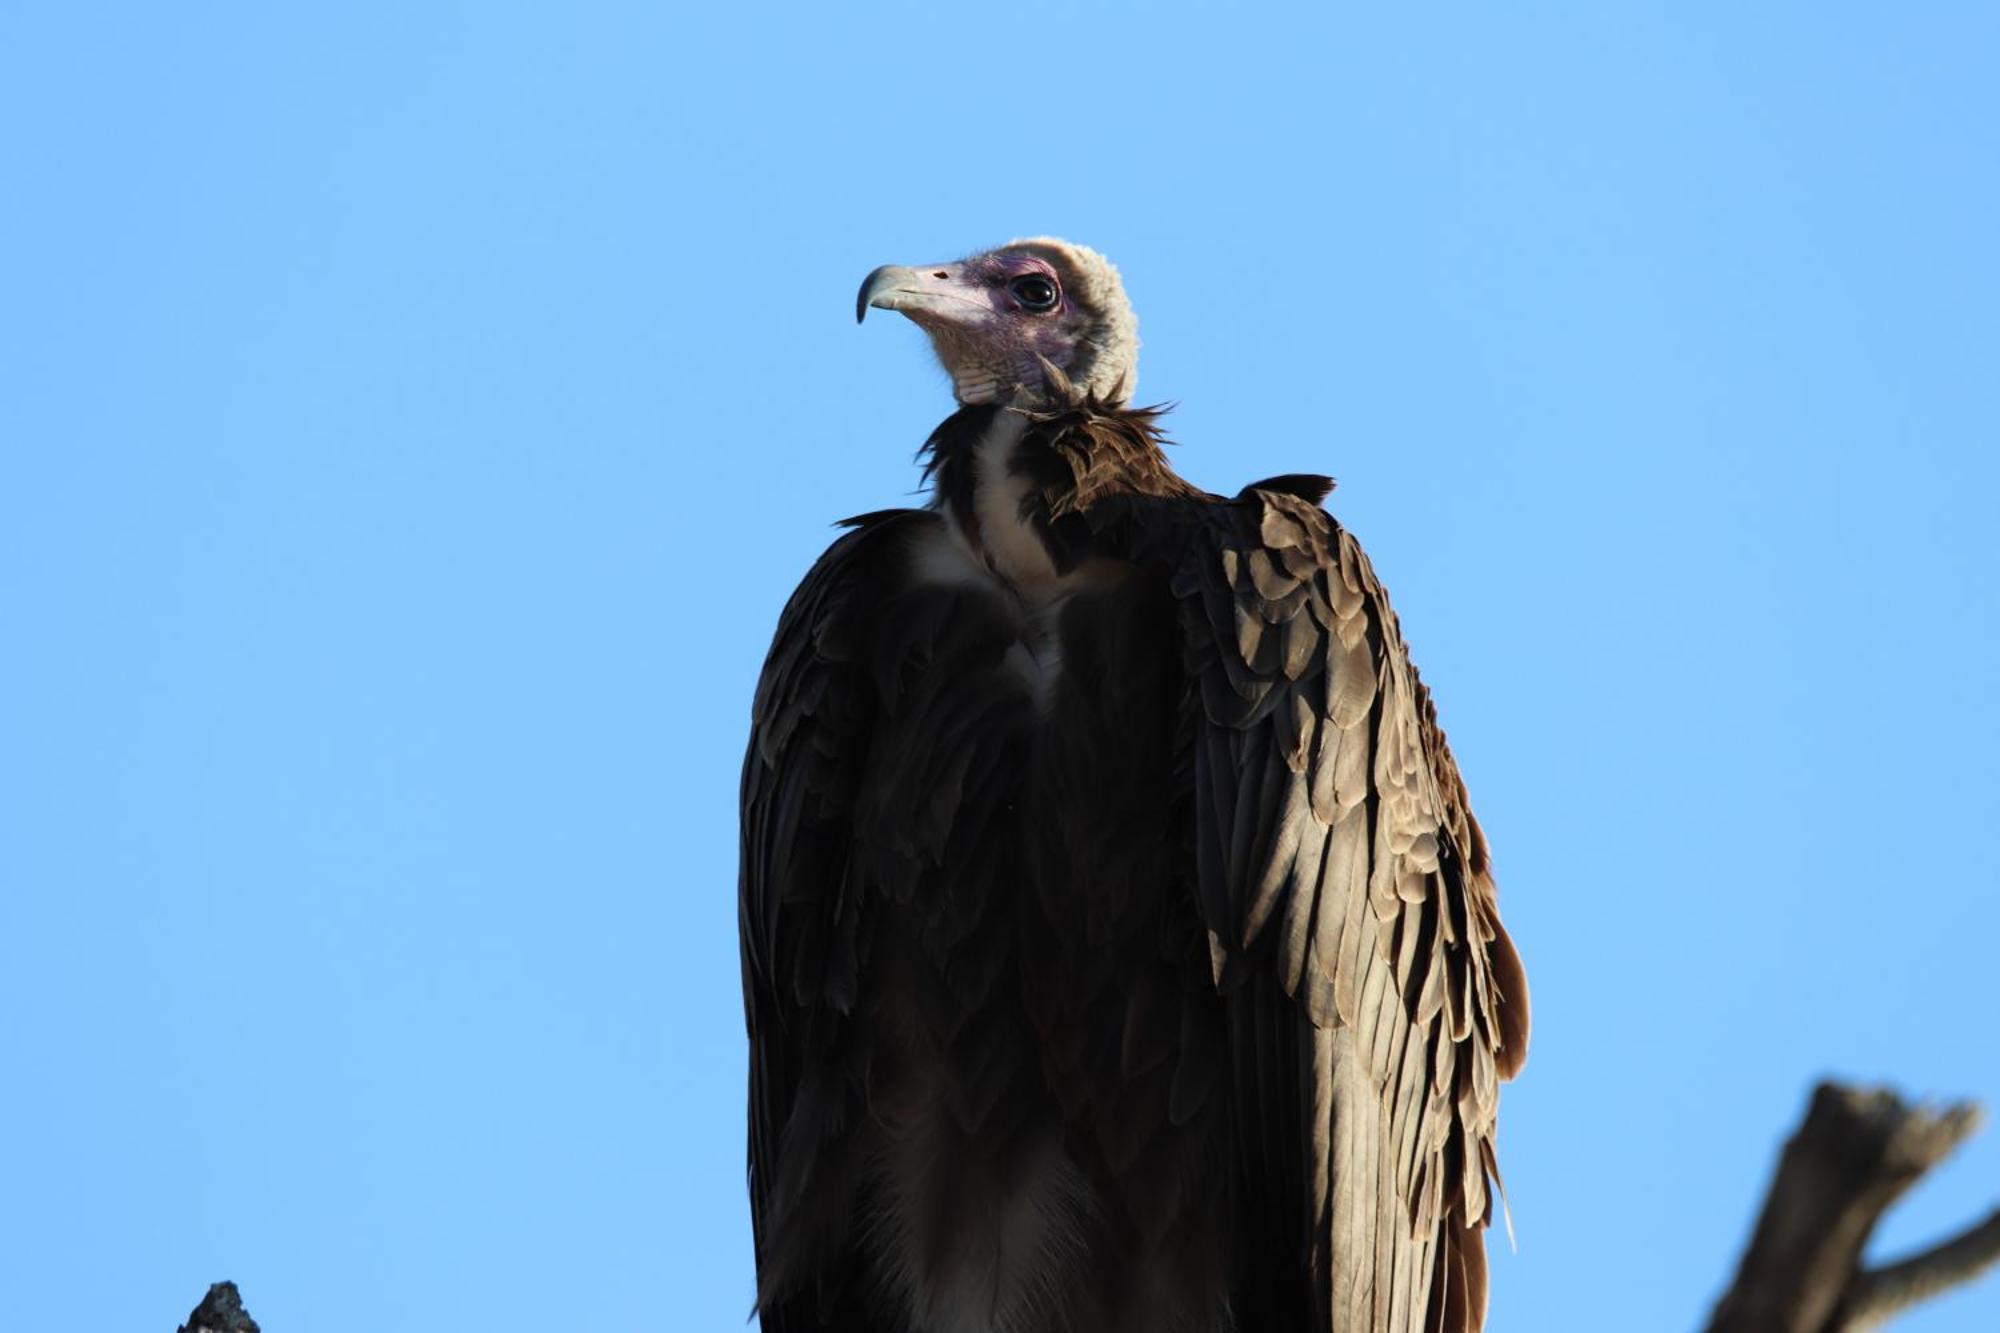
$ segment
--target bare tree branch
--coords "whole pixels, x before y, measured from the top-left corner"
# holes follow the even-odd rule
[[[1903,1262],[1872,1271],[1863,1269],[1860,1256],[1882,1215],[1899,1196],[1977,1130],[1981,1112],[1969,1102],[1937,1109],[1911,1105],[1887,1089],[1859,1089],[1825,1082],[1815,1090],[1806,1118],[1786,1145],[1759,1220],[1732,1285],[1717,1306],[1707,1333],[1850,1333],[1876,1324],[1919,1300],[1971,1278],[2000,1257],[2000,1216],[1952,1241]]]
[[[1981,1222],[1954,1237],[1909,1258],[1858,1274],[1847,1297],[1846,1329],[1855,1332],[1876,1327],[1911,1306],[1951,1288],[1972,1280],[2000,1262],[2000,1209]]]
[[[186,1324],[179,1329],[177,1333],[261,1333],[258,1325],[243,1307],[238,1289],[233,1282],[225,1281],[211,1286],[202,1301],[191,1313]]]
[[[1706,1333],[1861,1333],[1930,1298],[2000,1265],[2000,1210],[1959,1234],[1904,1259],[1872,1269],[1862,1268],[1861,1256],[1881,1216],[1898,1197],[1978,1130],[1982,1113],[1970,1102],[1935,1108],[1910,1104],[1891,1091],[1822,1083],[1813,1093],[1808,1113],[1783,1150],[1762,1211],[1732,1284],[1715,1309]],[[245,1310],[234,1283],[216,1283],[178,1333],[261,1333]]]

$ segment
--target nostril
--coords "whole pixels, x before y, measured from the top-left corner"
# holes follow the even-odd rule
[[[947,271],[935,271],[932,277],[939,279],[948,279],[949,275]]]

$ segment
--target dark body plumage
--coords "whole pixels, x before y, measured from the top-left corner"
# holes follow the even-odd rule
[[[1482,1322],[1497,1086],[1526,1053],[1526,985],[1495,908],[1485,845],[1380,588],[1356,544],[1319,508],[1324,478],[1280,477],[1227,500],[1187,486],[1164,461],[1153,414],[1076,400],[1059,411],[964,407],[929,442],[934,505],[854,519],[786,606],[760,686],[743,781],[742,943],[752,1052],[750,1165],[763,1325],[771,1333],[1065,1333],[1475,1329]],[[1024,533],[1047,576],[1022,576]],[[995,522],[996,468],[1010,513]]]

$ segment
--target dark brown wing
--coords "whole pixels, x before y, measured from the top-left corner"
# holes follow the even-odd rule
[[[866,679],[869,624],[882,588],[896,577],[900,534],[930,517],[915,511],[892,511],[857,519],[812,568],[783,611],[755,696],[752,731],[742,776],[739,930],[750,1052],[749,1177],[760,1274],[766,1290],[792,1276],[772,1274],[771,1218],[797,1197],[818,1156],[811,1144],[784,1144],[781,1138],[841,1124],[849,1088],[822,1086],[855,997],[861,878],[853,873],[852,818],[875,703]],[[812,1292],[813,1316],[765,1301],[762,1325],[772,1333],[820,1327],[820,1314],[848,1299],[842,1292]],[[838,1272],[844,1267],[837,1256],[791,1254],[786,1265]],[[784,1179],[777,1178],[781,1147],[788,1147]]]
[[[1486,845],[1384,593],[1359,545],[1296,487],[1282,485],[1216,504],[1181,558],[1174,586],[1189,630],[1198,894],[1230,1020],[1241,1195],[1254,1233],[1247,1238],[1250,1281],[1295,1281],[1301,1257],[1312,1278],[1313,1328],[1394,1332],[1478,1330],[1486,1308],[1483,1228],[1491,1218],[1498,1083],[1518,1070],[1527,1052],[1528,1008],[1524,972],[1498,917]]]

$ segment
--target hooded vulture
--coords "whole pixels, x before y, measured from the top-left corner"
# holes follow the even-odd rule
[[[1034,238],[953,263],[874,270],[857,306],[900,311],[928,333],[959,404],[922,448],[930,502],[851,518],[784,607],[756,694],[741,795],[740,937],[750,1043],[749,1169],[762,1326],[769,1333],[1455,1333],[1483,1326],[1499,1083],[1522,1067],[1530,1023],[1525,973],[1498,916],[1488,848],[1383,589],[1356,540],[1322,509],[1328,478],[1281,475],[1224,498],[1189,485],[1167,464],[1157,410],[1134,407],[1137,327],[1115,268],[1090,248]]]

